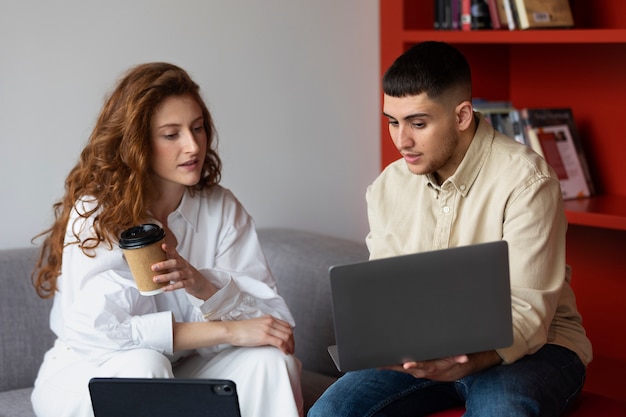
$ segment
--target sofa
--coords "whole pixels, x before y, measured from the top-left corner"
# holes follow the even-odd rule
[[[369,257],[364,243],[291,229],[263,228],[259,230],[259,238],[269,264],[277,281],[278,289],[291,309],[297,324],[295,330],[296,354],[303,363],[303,374],[302,381],[305,409],[309,408],[324,390],[340,375],[327,352],[327,346],[334,344],[334,333],[328,274],[328,268],[332,265],[365,260]],[[54,337],[48,327],[48,318],[51,301],[38,298],[31,284],[30,276],[37,254],[37,248],[20,248],[0,251],[0,316],[0,417],[15,417],[34,416],[30,402],[32,386],[44,353],[53,343]],[[597,393],[585,392],[578,406],[570,415],[578,417],[585,416],[626,416],[626,405],[620,401],[607,398]],[[462,409],[439,412],[438,417],[461,416]]]
[[[281,293],[288,303],[297,322],[295,333],[297,355],[303,363],[303,390],[307,409],[323,391],[339,375],[325,348],[335,340],[329,301],[330,296],[327,275],[329,265],[367,259],[367,251],[364,245],[348,241],[300,231],[283,229],[259,229],[259,238]],[[0,250],[0,284],[3,288],[0,294],[0,409],[0,417],[17,417],[34,416],[30,402],[33,383],[44,354],[53,345],[54,337],[49,328],[49,312],[52,301],[40,299],[36,294],[30,278],[37,255],[37,247],[24,248]]]

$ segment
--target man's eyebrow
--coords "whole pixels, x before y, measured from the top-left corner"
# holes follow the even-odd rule
[[[413,114],[410,114],[404,117],[403,120],[411,120],[415,118],[424,117],[428,117],[428,114],[426,113],[417,113]],[[383,116],[384,116],[388,118],[396,120],[396,118],[384,112],[382,112]]]

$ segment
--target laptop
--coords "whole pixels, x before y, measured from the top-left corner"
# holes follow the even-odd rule
[[[508,247],[506,241],[498,241],[348,264],[331,266],[329,271],[336,341],[328,350],[337,368],[342,372],[401,364],[406,361],[419,361],[508,347],[513,343]]]
[[[118,417],[122,416],[145,417],[170,417],[174,416],[189,417],[241,417],[235,383],[229,380],[213,379],[173,379],[129,378],[92,378],[89,383],[89,388],[95,417]]]

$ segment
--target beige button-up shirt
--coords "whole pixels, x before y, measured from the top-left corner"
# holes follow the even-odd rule
[[[478,128],[466,155],[455,173],[439,186],[432,175],[412,175],[403,159],[390,164],[367,190],[368,216],[371,229],[366,240],[372,259],[506,239],[509,247],[514,342],[511,346],[497,351],[505,363],[511,363],[528,354],[534,353],[546,343],[563,346],[577,353],[583,363],[588,364],[592,356],[591,344],[585,334],[569,282],[570,271],[565,262],[565,240],[567,221],[564,212],[559,181],[544,159],[527,147],[497,132],[477,113]]]

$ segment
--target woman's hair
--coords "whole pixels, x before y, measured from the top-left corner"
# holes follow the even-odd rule
[[[50,298],[57,289],[56,282],[61,272],[62,256],[70,214],[79,199],[87,197],[96,203],[87,212],[78,211],[77,223],[93,216],[93,235],[81,241],[78,232],[74,231],[75,241],[66,244],[78,244],[86,256],[95,256],[93,249],[103,242],[112,247],[120,232],[131,226],[143,223],[150,219],[148,209],[156,197],[157,191],[151,177],[151,120],[159,104],[165,99],[172,96],[187,96],[193,98],[201,108],[208,142],[202,177],[196,185],[187,189],[192,193],[211,187],[219,183],[221,175],[221,161],[216,151],[217,137],[211,116],[199,92],[199,87],[182,68],[166,63],[147,63],[131,68],[121,79],[103,107],[87,144],[81,154],[78,162],[66,178],[64,197],[53,206],[55,219],[53,225],[34,238],[45,236],[33,276],[33,282],[39,296],[43,298]]]
[[[384,94],[394,97],[401,97],[417,95],[424,93],[431,99],[437,99],[453,88],[458,87],[465,91],[465,95],[471,96],[471,74],[469,65],[465,57],[454,47],[444,42],[426,41],[413,46],[400,56],[394,62],[387,70],[383,76],[382,87]]]

